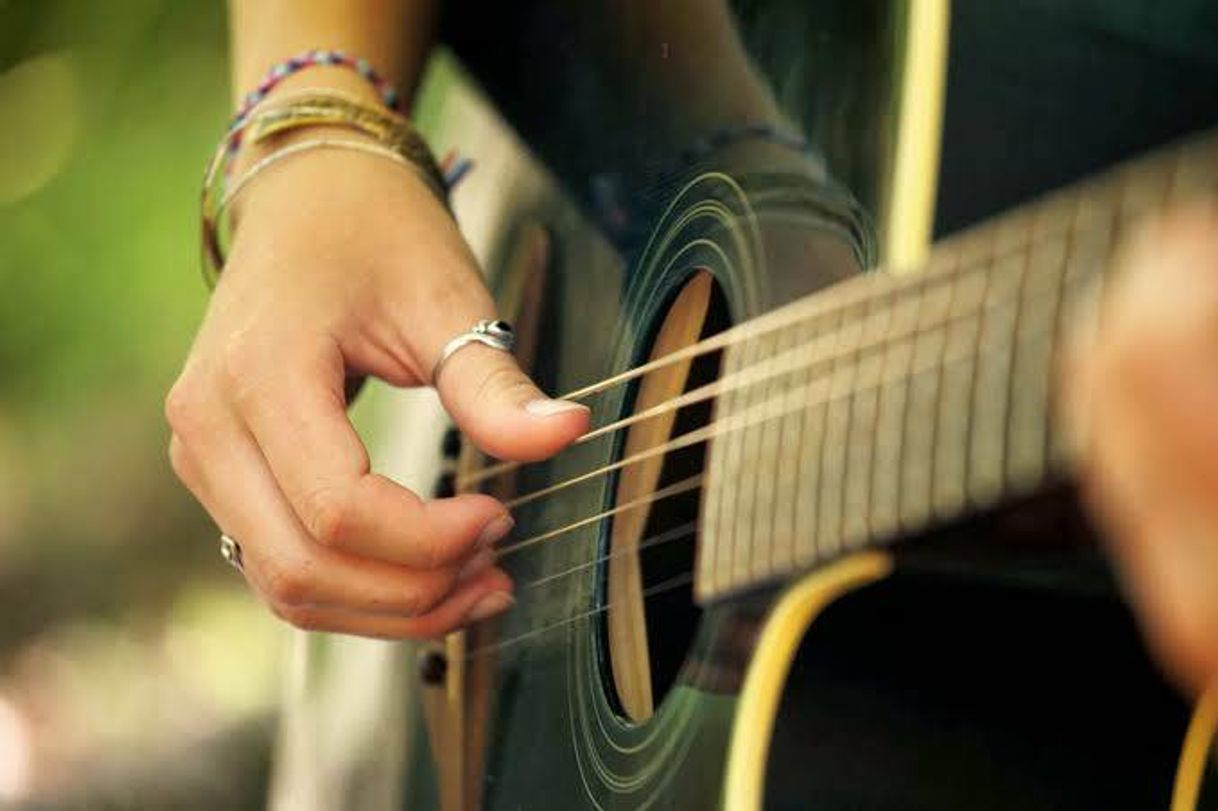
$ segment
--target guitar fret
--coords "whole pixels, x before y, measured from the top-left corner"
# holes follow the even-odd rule
[[[817,517],[818,552],[832,554],[841,549],[843,480],[845,465],[845,448],[848,437],[850,417],[850,396],[854,389],[854,378],[857,365],[858,346],[861,339],[861,321],[857,316],[844,322],[839,329],[839,346],[847,350],[834,362],[830,379],[829,400],[825,411],[821,458],[819,513]]]
[[[1064,275],[1067,245],[1066,237],[1054,237],[1050,241],[1032,248],[1018,305],[1019,313],[1011,382],[1011,389],[1020,393],[1009,402],[1006,441],[1006,479],[1019,489],[1036,484],[1045,474],[1045,441],[1051,416],[1050,387],[1054,365],[1054,336],[1060,280]]]
[[[789,452],[790,448],[799,447],[803,440],[804,411],[798,408],[801,388],[806,385],[811,374],[809,369],[805,368],[794,373],[783,399],[783,408],[787,415],[782,421],[779,459],[775,474],[775,498],[772,552],[769,558],[770,572],[786,571],[796,561],[799,544],[798,503],[801,493],[799,486],[799,455]],[[816,324],[796,325],[794,332],[794,346],[812,346],[816,333]]]
[[[956,349],[949,341],[952,328],[959,322],[951,319],[952,314],[956,310],[960,287],[964,279],[972,279],[976,274],[966,274],[952,273],[953,282],[947,292],[947,297],[939,343],[940,353],[934,384],[933,413],[928,428],[929,434],[928,471],[926,479],[926,507],[929,514],[934,514],[936,485],[939,474],[937,463],[944,431],[940,424],[943,420],[943,410],[945,379],[948,373],[960,369],[961,365],[948,365],[947,360],[952,350]],[[948,270],[957,270],[956,265],[948,265]]]
[[[809,381],[812,389],[811,405],[803,410],[803,421],[805,440],[800,455],[799,480],[801,492],[805,494],[798,502],[796,524],[797,540],[800,544],[798,559],[802,562],[811,562],[819,558],[819,511],[822,498],[820,483],[821,459],[825,429],[826,399],[830,390],[831,376],[822,375]],[[844,309],[835,320],[826,319],[817,341],[817,347],[825,347],[828,353],[836,352],[839,344],[837,331],[845,318]]]
[[[724,464],[721,494],[720,530],[722,537],[722,556],[715,574],[727,582],[738,582],[742,579],[739,562],[749,539],[742,537],[740,524],[737,520],[739,489],[733,485],[741,480],[743,444],[745,431],[738,431],[724,435]],[[754,363],[759,344],[755,339],[742,345],[740,352],[725,352],[733,361],[728,371],[735,373],[750,367]],[[724,410],[726,414],[740,413],[747,409],[750,392],[747,388],[732,392],[730,410]]]
[[[906,407],[908,402],[908,371],[912,366],[912,344],[905,340],[893,340],[883,351],[882,378],[883,382],[879,388],[873,470],[871,488],[870,524],[873,532],[882,537],[895,536],[900,526],[900,477]],[[920,289],[918,295],[908,296],[891,309],[887,337],[912,334],[916,328],[922,298]]]
[[[702,542],[699,546],[698,558],[702,564],[695,588],[699,596],[729,587],[731,580],[733,529],[732,489],[727,484],[734,481],[736,472],[731,465],[737,436],[729,433],[713,442],[708,450],[708,476],[710,481],[703,513]],[[726,378],[740,372],[746,361],[751,342],[747,342],[734,351],[725,351],[722,356],[721,375]],[[725,418],[740,411],[738,401],[742,392],[733,388],[720,395],[716,404],[715,413]]]
[[[1004,484],[1003,461],[1008,390],[1011,361],[1009,353],[1000,350],[1009,346],[1013,338],[1016,319],[1015,299],[1027,260],[1025,252],[1007,254],[993,269],[985,303],[977,350],[981,358],[977,366],[972,397],[967,490],[969,503],[975,507],[988,506],[1001,496]]]
[[[1012,446],[1012,428],[1016,423],[1018,407],[1017,399],[1021,400],[1027,395],[1016,387],[1021,365],[1027,362],[1029,343],[1035,343],[1027,338],[1028,311],[1036,309],[1027,305],[1027,297],[1036,293],[1035,278],[1039,275],[1033,264],[1037,247],[1031,242],[1030,235],[1032,220],[1024,218],[1023,263],[1020,267],[1017,287],[1012,299],[1013,316],[1008,351],[1005,355],[1005,398],[1002,425],[996,433],[995,444],[1000,444],[1001,451],[998,457],[1001,465],[1002,490],[999,497],[1013,492],[1019,481],[1011,476],[1012,460],[1016,454]],[[1021,397],[1015,397],[1018,390]]]
[[[843,498],[843,545],[847,548],[857,548],[870,538],[871,486],[875,454],[874,449],[879,410],[880,382],[882,378],[884,359],[882,352],[868,352],[860,362],[856,377],[856,392],[851,418],[851,432],[847,448]],[[868,316],[862,324],[861,339],[864,345],[878,345],[887,336],[891,313],[890,308],[881,308]]]
[[[757,577],[773,572],[772,545],[775,534],[774,514],[777,483],[776,472],[781,455],[778,440],[785,420],[781,416],[789,384],[789,375],[773,375],[763,387],[762,401],[770,404],[774,418],[768,419],[756,428],[757,466],[758,475],[753,478],[752,545],[750,556],[750,569],[752,576]],[[795,347],[796,328],[792,327],[778,332],[775,336],[773,352],[767,364],[773,366],[775,357]]]
[[[736,539],[733,551],[733,577],[739,579],[748,578],[752,570],[754,553],[754,542],[761,537],[755,524],[757,488],[760,480],[766,477],[765,469],[760,464],[760,439],[765,423],[739,431],[739,469],[752,472],[749,477],[735,480],[735,513]],[[756,338],[754,350],[749,367],[763,367],[772,356],[780,331]],[[768,386],[764,383],[748,387],[745,394],[746,409],[762,408],[766,410],[765,392]]]
[[[945,362],[941,367],[939,407],[937,423],[931,499],[933,513],[941,517],[956,514],[966,505],[966,486],[969,421],[960,417],[968,412],[968,403],[972,392],[976,360],[949,367]],[[945,355],[969,354],[974,351],[980,335],[980,312],[985,300],[990,275],[988,271],[982,274],[970,274],[961,278],[954,293],[951,314],[962,317],[949,326],[944,345]]]
[[[1075,219],[1075,234],[1065,266],[1054,337],[1055,345],[1060,346],[1067,335],[1072,331],[1079,335],[1079,340],[1086,340],[1083,332],[1093,332],[1098,323],[1098,309],[1104,277],[1100,271],[1109,259],[1116,237],[1116,213],[1110,210],[1106,215],[1081,200]],[[1079,438],[1071,436],[1066,427],[1056,420],[1050,427],[1048,461],[1049,466],[1054,468],[1067,466],[1074,456],[1074,444]]]
[[[900,491],[900,523],[903,528],[923,526],[931,514],[930,491],[931,457],[933,450],[933,426],[937,417],[938,373],[942,360],[945,342],[944,319],[950,308],[953,285],[947,287],[939,286],[925,293],[920,306],[918,334],[914,337],[911,355],[912,373],[907,385],[907,395],[904,450],[901,468]]]

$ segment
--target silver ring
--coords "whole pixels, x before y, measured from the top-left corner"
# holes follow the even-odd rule
[[[471,329],[455,337],[445,345],[432,371],[431,380],[434,385],[443,366],[449,358],[461,349],[473,343],[479,343],[494,349],[510,353],[514,346],[515,336],[511,327],[507,322],[499,320],[481,319]]]
[[[240,545],[232,538],[226,534],[220,534],[220,553],[224,560],[244,575],[242,552]]]

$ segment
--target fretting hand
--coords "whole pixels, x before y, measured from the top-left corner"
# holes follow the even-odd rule
[[[1066,379],[1072,407],[1088,431],[1085,451],[1084,495],[1107,538],[1130,597],[1152,645],[1173,676],[1188,689],[1197,690],[1218,679],[1218,211],[1204,204],[1178,211],[1138,233],[1123,253],[1118,278],[1102,309],[1097,343],[1072,358]]]

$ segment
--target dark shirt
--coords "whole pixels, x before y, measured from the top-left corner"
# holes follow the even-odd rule
[[[1218,124],[1218,3],[1213,0],[964,0],[953,4],[951,39],[936,234],[942,234],[1165,142]]]

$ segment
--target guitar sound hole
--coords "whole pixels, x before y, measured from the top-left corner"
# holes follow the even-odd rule
[[[617,503],[650,502],[614,516],[604,594],[609,607],[600,628],[608,696],[616,711],[629,722],[642,723],[652,716],[678,679],[701,617],[692,589],[702,474],[706,451],[705,443],[698,443],[623,469],[617,488]],[[700,272],[679,292],[652,341],[652,357],[659,357],[724,329],[729,324],[726,302],[709,273]],[[633,393],[633,413],[651,409],[713,382],[719,376],[720,354],[714,351],[644,377]],[[710,424],[714,399],[706,398],[634,424],[623,443],[623,456],[632,456]],[[673,494],[656,496],[665,489]]]

